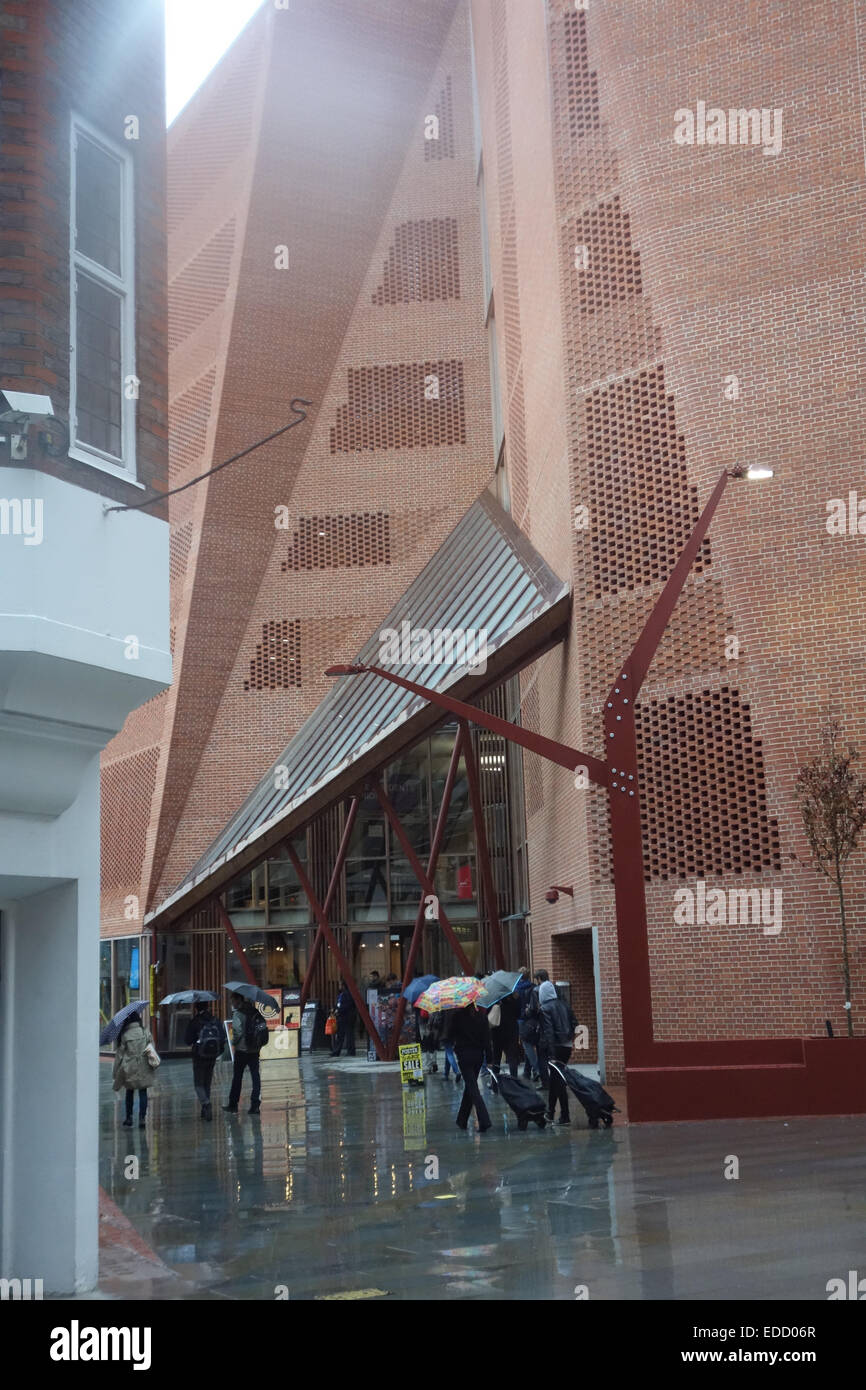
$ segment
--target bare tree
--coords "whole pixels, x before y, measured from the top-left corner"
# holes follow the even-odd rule
[[[850,857],[856,847],[866,820],[866,780],[860,777],[855,767],[860,755],[856,747],[850,745],[843,751],[841,723],[829,715],[821,733],[821,754],[799,770],[795,790],[811,855],[811,865],[832,882],[837,891],[842,938],[842,958],[848,1035],[853,1036],[850,965],[844,889],[844,878]]]

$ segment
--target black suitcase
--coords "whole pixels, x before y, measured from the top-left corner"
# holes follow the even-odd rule
[[[531,1120],[542,1130],[545,1126],[545,1100],[532,1085],[522,1079],[514,1078],[509,1075],[497,1075],[491,1072],[491,1085],[494,1092],[499,1091],[518,1119],[518,1130],[526,1131]]]
[[[600,1119],[607,1129],[613,1124],[613,1112],[618,1109],[613,1100],[600,1083],[561,1063],[550,1060],[547,1064],[557,1071],[565,1083],[581,1103],[587,1115],[590,1127],[598,1129]]]

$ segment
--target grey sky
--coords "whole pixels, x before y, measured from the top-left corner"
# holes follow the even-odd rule
[[[166,28],[166,93],[167,125],[171,122],[195,92],[258,8],[263,0],[165,0]]]

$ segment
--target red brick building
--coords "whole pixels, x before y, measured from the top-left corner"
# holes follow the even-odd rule
[[[330,687],[320,672],[356,653],[491,479],[532,548],[573,592],[569,633],[520,675],[520,718],[528,728],[600,756],[604,697],[723,469],[741,462],[775,469],[765,488],[730,484],[640,696],[638,726],[654,1035],[660,1041],[797,1037],[844,1029],[838,915],[830,890],[790,856],[806,852],[792,788],[799,764],[814,754],[828,706],[862,744],[862,655],[855,634],[861,538],[827,531],[827,503],[854,490],[864,181],[854,14],[823,2],[767,17],[753,2],[489,0],[416,6],[330,2],[294,14],[263,8],[169,134],[172,483],[179,483],[284,424],[292,396],[313,402],[303,426],[172,502],[175,687],[131,721],[104,761],[107,833],[120,836],[105,894],[105,931],[129,932],[120,904],[133,891],[161,930],[187,923],[203,892],[169,899]],[[565,981],[613,1080],[623,1075],[618,955],[604,799],[530,754],[524,758],[527,900],[514,874],[511,907],[529,913],[533,962]],[[679,924],[678,892],[782,890],[779,922]],[[866,1022],[864,942],[851,934],[855,1027]],[[862,855],[849,879],[852,921],[863,911]],[[426,411],[419,386],[433,374],[445,387],[435,410]],[[273,528],[279,506],[288,508],[288,530]],[[547,904],[549,884],[574,888]]]

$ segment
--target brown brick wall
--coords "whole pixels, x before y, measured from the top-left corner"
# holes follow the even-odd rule
[[[164,192],[165,170],[163,13],[159,0],[141,0],[133,6],[119,6],[112,0],[4,0],[1,36],[3,146],[0,152],[0,193],[4,214],[0,230],[0,280],[3,302],[0,341],[3,383],[15,389],[50,394],[56,415],[68,421],[69,353],[70,116],[74,112],[131,153],[134,167],[136,223],[136,373],[141,382],[137,413],[136,478],[149,489],[163,491],[166,477],[167,391]],[[121,502],[140,502],[145,494],[104,472],[67,457],[55,459],[42,452],[32,438],[25,467],[34,467]],[[140,139],[125,140],[123,123],[129,114],[139,117]]]
[[[524,717],[549,735],[600,754],[601,702],[621,653],[628,651],[680,544],[724,466],[766,461],[777,470],[772,485],[731,485],[644,687],[641,714],[645,838],[655,1032],[657,1038],[762,1036],[821,1032],[825,1016],[844,1032],[838,926],[829,892],[789,856],[804,849],[792,790],[798,764],[815,752],[821,712],[832,704],[851,737],[863,744],[863,658],[856,614],[864,561],[859,539],[827,536],[826,501],[856,488],[859,428],[856,382],[865,347],[853,328],[864,309],[858,251],[864,208],[854,16],[827,1],[780,11],[770,27],[761,4],[735,0],[721,10],[707,0],[614,0],[581,13],[564,0],[531,7],[514,0],[472,0],[492,240],[497,322],[519,322],[528,478],[522,479],[506,440],[514,495],[528,494],[529,536],[555,569],[574,578],[572,639],[523,677]],[[526,758],[534,961],[550,969],[563,957],[550,931],[570,923],[599,926],[606,1055],[614,1080],[622,1066],[616,948],[605,805],[597,792],[578,793],[557,767],[530,768]],[[673,894],[703,873],[713,887],[759,886],[783,889],[783,930],[775,937],[753,927],[676,927]],[[777,157],[750,147],[689,148],[673,142],[674,112],[702,101],[722,107],[783,108],[783,148]],[[856,1027],[866,1024],[866,945],[857,939],[852,954]],[[851,868],[851,907],[863,912],[863,853]],[[575,901],[543,902],[550,882],[575,884]],[[499,55],[519,53],[503,96]],[[588,507],[589,527],[575,532],[569,522],[575,505]],[[505,227],[497,183],[507,186],[513,232]],[[503,111],[511,116],[509,160],[502,158]],[[725,399],[726,377],[739,377],[739,399]],[[740,640],[739,659],[726,658],[725,637]],[[575,267],[577,246],[586,247],[588,264]]]

